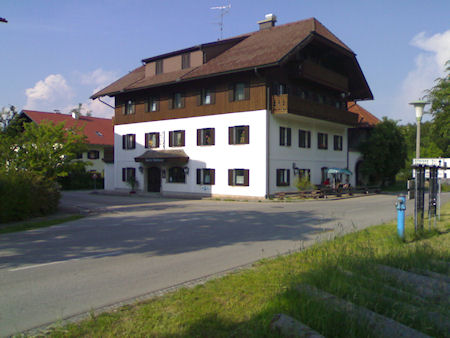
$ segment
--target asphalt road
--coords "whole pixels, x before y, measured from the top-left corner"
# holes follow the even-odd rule
[[[126,302],[159,290],[211,275],[265,258],[307,246],[323,238],[330,238],[335,233],[350,231],[391,220],[396,218],[395,202],[397,197],[390,195],[379,195],[348,199],[288,203],[264,202],[234,202],[187,200],[171,200],[148,197],[126,197],[95,195],[79,192],[63,194],[62,205],[70,208],[89,209],[97,213],[79,220],[51,227],[0,236],[0,335],[5,336],[20,332],[121,302]],[[414,206],[408,201],[406,213],[411,214]],[[442,200],[450,200],[450,194],[446,194]]]

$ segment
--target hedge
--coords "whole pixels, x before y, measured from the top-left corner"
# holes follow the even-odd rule
[[[104,178],[97,174],[98,176],[94,183],[93,174],[88,172],[72,172],[67,176],[58,178],[58,182],[61,186],[62,190],[68,190],[91,189],[104,189]]]
[[[0,194],[1,198],[0,209],[0,223],[22,220],[36,216],[46,215],[55,212],[57,209],[60,198],[59,186],[56,182],[25,172],[0,172]]]

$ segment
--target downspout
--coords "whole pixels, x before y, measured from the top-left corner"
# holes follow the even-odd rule
[[[113,109],[114,109],[116,108],[111,105],[103,101],[102,101],[100,97],[96,98],[102,103]]]
[[[270,183],[269,185],[270,179],[270,126],[271,104],[271,99],[270,86],[266,86],[266,199],[268,199],[270,194]]]
[[[255,75],[265,82],[266,90],[266,179],[265,186],[266,184],[265,191],[266,191],[265,198],[268,199],[269,197],[269,191],[270,187],[269,183],[270,179],[270,137],[269,138],[270,132],[270,124],[269,126],[270,120],[271,109],[270,98],[270,88],[266,83],[265,78],[258,73],[258,69],[255,66],[254,71]]]

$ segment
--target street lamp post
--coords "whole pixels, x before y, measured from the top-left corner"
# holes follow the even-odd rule
[[[415,169],[415,203],[414,218],[415,232],[422,231],[423,227],[423,219],[424,197],[423,185],[424,175],[424,167],[419,167]],[[424,108],[427,103],[426,101],[417,101],[409,103],[414,106],[416,115],[417,126],[416,145],[416,159],[420,159],[420,133],[421,121],[423,114]]]
[[[420,101],[416,101],[409,103],[409,104],[414,106],[416,115],[417,126],[416,145],[416,158],[420,158],[420,134],[421,120],[423,115],[424,107],[428,102],[418,100]]]

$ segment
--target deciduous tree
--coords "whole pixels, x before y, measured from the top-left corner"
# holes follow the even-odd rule
[[[436,85],[427,92],[426,98],[431,104],[430,112],[433,116],[433,139],[436,144],[442,151],[441,157],[450,157],[450,60],[446,62],[446,74],[444,77],[436,79]]]
[[[360,144],[360,150],[363,155],[363,160],[362,169],[363,173],[367,175],[372,183],[379,183],[383,185],[389,182],[394,182],[395,176],[400,169],[404,167],[406,156],[406,147],[404,138],[396,121],[384,117],[382,121],[375,126],[367,140]]]
[[[66,129],[63,123],[55,125],[49,122],[44,122],[39,125],[32,123],[25,123],[23,132],[13,136],[3,135],[0,139],[0,169],[7,171],[23,171],[32,173],[43,177],[47,179],[55,179],[59,176],[65,176],[72,170],[77,167],[84,166],[84,162],[73,161],[76,157],[78,153],[85,151],[86,147],[86,138],[83,134],[80,129],[74,128]]]

